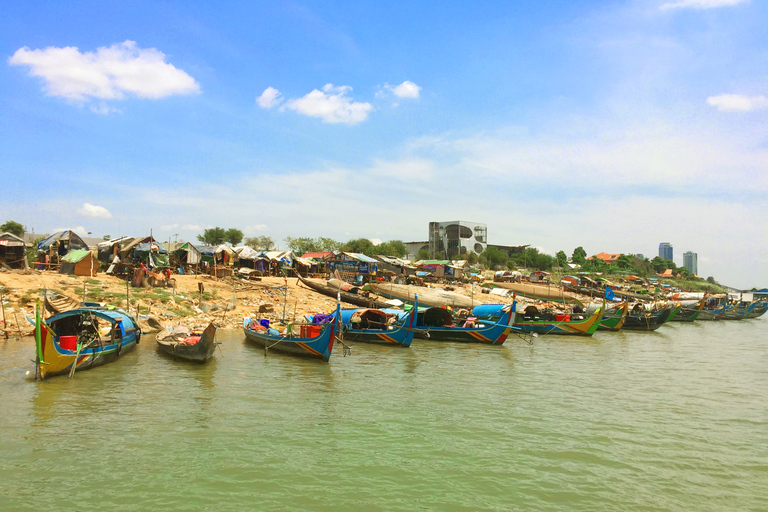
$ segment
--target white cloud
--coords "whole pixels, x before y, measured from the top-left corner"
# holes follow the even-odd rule
[[[263,232],[267,230],[268,226],[265,224],[258,224],[256,225],[247,226],[243,229],[246,233],[259,232]]]
[[[176,223],[174,224],[160,226],[162,227],[160,229],[163,231],[168,231],[173,230],[179,227],[179,224]]]
[[[377,238],[372,238],[368,240],[375,246],[377,246],[381,244],[382,242],[382,240]]]
[[[202,227],[198,225],[192,224],[186,224],[182,226],[182,230],[189,231],[201,231]]]
[[[322,92],[316,89],[301,98],[290,100],[286,103],[286,107],[304,115],[321,118],[325,123],[337,123],[356,124],[365,120],[374,107],[369,103],[355,102],[346,95],[353,89],[348,86],[341,86],[337,87],[329,83],[324,86]]]
[[[102,218],[107,219],[112,217],[112,215],[105,207],[89,204],[91,203],[84,203],[82,207],[78,211],[79,214],[88,217],[98,218]]]
[[[278,105],[283,101],[282,94],[276,89],[272,87],[267,87],[261,95],[257,98],[257,102],[259,106],[266,109],[270,109]]]
[[[751,97],[742,95],[730,94],[723,94],[707,98],[707,103],[721,111],[735,112],[734,111],[744,112],[756,110],[768,107],[768,99],[764,96],[755,96]]]
[[[108,115],[114,113],[121,114],[122,110],[108,105],[104,102],[101,102],[97,105],[90,105],[90,111],[97,114],[104,115]]]
[[[156,99],[176,94],[191,94],[200,92],[199,84],[188,74],[165,61],[166,55],[154,48],[142,49],[133,41],[128,40],[108,47],[100,47],[94,52],[80,52],[77,47],[53,47],[31,50],[27,47],[19,48],[8,60],[9,65],[29,66],[31,75],[44,79],[46,94],[76,101],[85,101],[91,98],[105,99],[123,99],[127,93],[142,98]]]
[[[390,92],[396,96],[400,98],[406,98],[415,99],[419,98],[422,87],[421,87],[414,83],[409,81],[405,81],[397,86],[393,86],[389,84],[384,84],[384,89]]]
[[[748,2],[748,0],[678,0],[680,1],[666,3],[660,6],[660,10],[665,10],[682,8],[705,9],[733,6]]]

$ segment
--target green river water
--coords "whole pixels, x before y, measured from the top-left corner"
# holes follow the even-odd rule
[[[42,382],[24,380],[35,350],[31,339],[0,342],[0,510],[148,510],[499,511],[766,511],[768,502],[768,321],[763,318],[736,322],[672,323],[653,333],[597,333],[593,338],[537,337],[531,345],[513,336],[501,347],[415,340],[410,349],[358,344],[346,358],[336,351],[329,364],[264,351],[248,344],[240,331],[220,331],[221,350],[207,366],[177,362],[158,353],[152,335],[146,335],[137,349],[106,366]]]

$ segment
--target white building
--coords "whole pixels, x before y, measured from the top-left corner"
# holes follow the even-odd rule
[[[482,223],[466,221],[449,221],[445,222],[429,222],[429,251],[431,259],[450,259],[456,256],[463,256],[473,253],[477,255],[481,254],[487,247],[487,225]]]

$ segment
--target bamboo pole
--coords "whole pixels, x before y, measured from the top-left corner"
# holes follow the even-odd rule
[[[6,341],[9,337],[7,327],[8,329],[6,318],[4,307],[4,297],[1,293],[0,296],[0,307],[2,308],[3,326],[3,328]]]

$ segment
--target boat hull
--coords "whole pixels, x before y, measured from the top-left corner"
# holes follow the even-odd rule
[[[623,328],[628,330],[653,331],[662,326],[668,319],[674,308],[667,308],[662,311],[655,313],[648,314],[642,313],[630,313],[628,314]]]
[[[200,363],[204,363],[208,361],[213,357],[216,345],[215,338],[217,327],[214,323],[210,323],[199,337],[195,344],[177,342],[170,339],[162,339],[162,332],[156,335],[156,342],[160,351],[176,359]]]
[[[552,321],[548,320],[527,320],[521,317],[515,322],[515,326],[526,332],[539,334],[556,335],[592,336],[598,328],[603,315],[604,308],[599,308],[590,316],[583,319],[577,320]]]
[[[502,345],[512,331],[521,331],[515,325],[516,314],[514,304],[502,316],[500,320],[496,323],[484,325],[483,327],[451,327],[445,326],[439,327],[421,326],[417,326],[416,331],[416,337],[433,341],[448,342],[482,343],[493,345]]]
[[[38,361],[36,367],[36,378],[40,380],[59,375],[71,375],[76,371],[81,371],[111,363],[132,349],[140,340],[141,332],[134,318],[121,311],[87,307],[70,310],[53,316],[39,323],[39,334],[40,340]],[[111,325],[109,334],[103,336],[96,325],[100,322]]]

